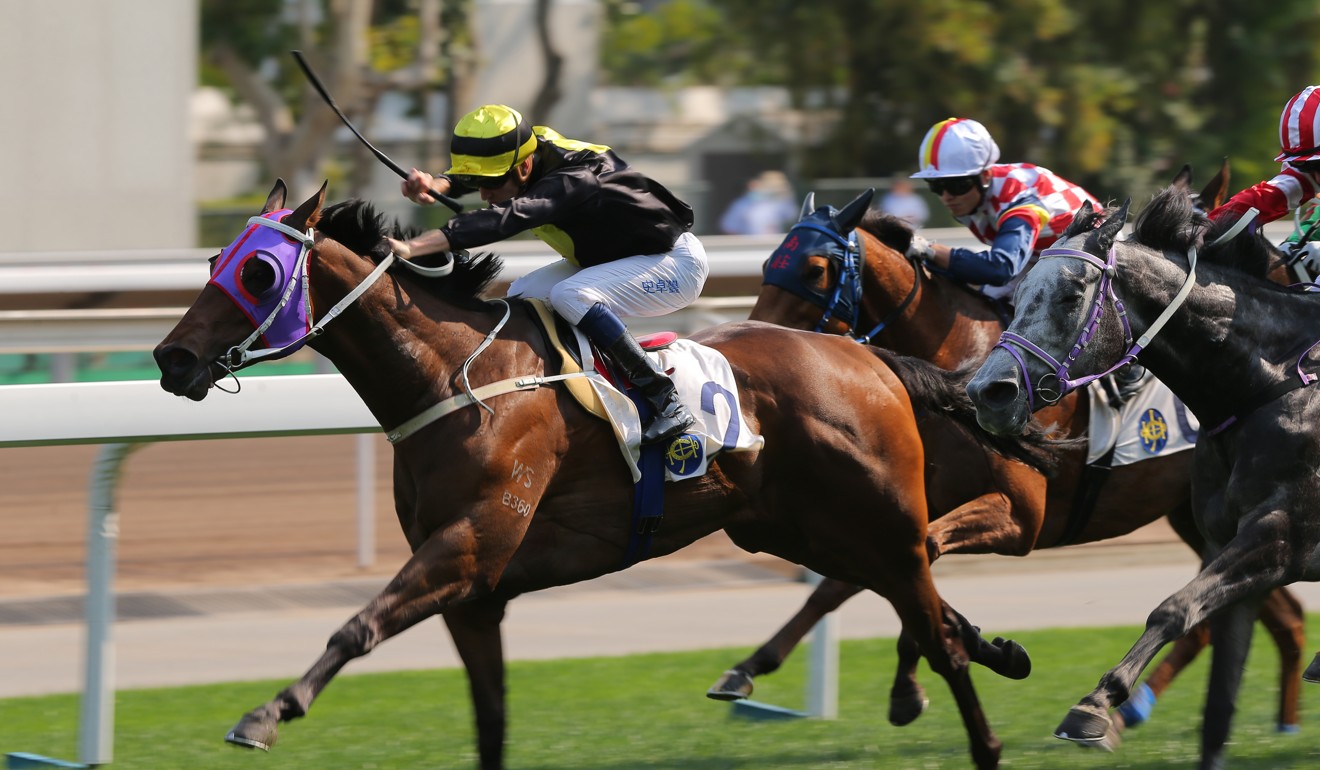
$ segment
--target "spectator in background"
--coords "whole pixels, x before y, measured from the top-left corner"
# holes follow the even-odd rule
[[[719,224],[721,230],[728,234],[754,235],[783,234],[796,219],[799,213],[787,178],[782,172],[770,170],[764,172],[748,181],[746,192],[732,202],[721,217]]]
[[[906,221],[915,229],[921,228],[929,217],[929,209],[925,200],[914,189],[913,185],[907,177],[900,177],[893,180],[889,191],[882,198],[879,205],[882,212]]]

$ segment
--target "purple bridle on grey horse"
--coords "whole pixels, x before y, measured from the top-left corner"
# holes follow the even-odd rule
[[[1189,269],[1185,281],[1170,303],[1140,338],[1133,342],[1126,310],[1114,287],[1113,277],[1116,273],[1115,246],[1111,246],[1104,260],[1085,251],[1063,247],[1050,248],[1041,252],[1040,259],[1061,258],[1079,259],[1101,271],[1099,283],[1089,317],[1067,357],[1061,363],[1038,345],[1012,331],[1005,331],[995,347],[1005,349],[1017,362],[1026,390],[1028,404],[1035,409],[1035,397],[1040,393],[1044,404],[1053,404],[1068,393],[1116,371],[1135,361],[1186,299],[1195,282],[1197,251],[1193,246],[1188,252]],[[1069,371],[1073,363],[1093,337],[1103,316],[1106,296],[1112,301],[1123,328],[1126,351],[1117,362],[1102,372],[1070,379]],[[1018,348],[1038,358],[1053,370],[1041,378],[1034,391],[1026,362]],[[1258,212],[1252,208],[1231,228],[1216,239],[1215,244],[1229,240],[1244,230]],[[1043,387],[1052,377],[1058,388],[1047,390]]]

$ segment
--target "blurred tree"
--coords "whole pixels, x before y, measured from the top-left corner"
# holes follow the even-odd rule
[[[225,88],[238,100],[252,106],[266,134],[259,151],[267,176],[281,176],[290,181],[293,190],[305,190],[320,182],[324,157],[329,156],[339,120],[307,83],[288,51],[301,48],[344,112],[364,135],[371,136],[370,122],[378,99],[388,91],[410,92],[429,129],[421,155],[428,167],[439,167],[447,161],[447,142],[433,139],[448,133],[449,126],[438,126],[441,114],[452,116],[471,103],[470,92],[479,61],[471,23],[473,0],[200,0],[202,83]],[[561,97],[562,59],[550,37],[548,23],[554,0],[536,0],[536,25],[545,69],[541,89],[532,107],[532,116],[549,113]],[[363,146],[355,144],[346,192],[353,195],[364,188],[378,161]],[[431,93],[442,88],[449,109],[435,109]]]
[[[801,150],[796,166],[811,176],[880,176],[913,168],[921,136],[932,123],[952,115],[973,116],[987,125],[1000,143],[1005,160],[1037,162],[1079,182],[1099,196],[1141,200],[1185,161],[1209,170],[1230,153],[1236,179],[1254,181],[1273,169],[1273,127],[1284,100],[1308,83],[1320,81],[1320,5],[1311,0],[1285,0],[1245,5],[1235,0],[1122,0],[1101,4],[1045,0],[931,0],[904,4],[891,0],[835,0],[827,5],[790,0],[671,0],[644,5],[610,0],[604,50],[607,77],[617,84],[708,83],[727,85],[777,84],[791,89],[795,106],[820,119],[823,140]],[[685,20],[700,20],[700,29],[684,27]]]

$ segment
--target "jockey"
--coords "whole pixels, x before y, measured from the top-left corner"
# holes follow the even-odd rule
[[[974,119],[950,118],[935,124],[926,134],[919,151],[919,171],[911,177],[924,180],[958,222],[968,227],[977,239],[991,248],[979,251],[936,244],[915,235],[907,256],[922,258],[935,269],[960,282],[980,286],[980,291],[997,303],[1007,306],[1018,283],[1040,252],[1052,245],[1072,222],[1075,212],[1088,200],[1097,209],[1101,208],[1097,199],[1081,187],[1044,168],[1027,163],[998,163],[1000,150],[986,128]],[[1135,363],[1115,373],[1119,402],[1124,401],[1136,390],[1145,373],[1145,368]]]
[[[642,443],[652,443],[676,436],[696,421],[680,400],[668,375],[655,369],[620,318],[660,316],[686,307],[698,297],[709,273],[704,247],[691,232],[693,210],[657,182],[631,168],[607,146],[567,139],[548,127],[529,125],[518,111],[503,105],[485,105],[465,115],[457,124],[451,142],[451,168],[436,177],[414,168],[401,186],[404,196],[422,205],[435,203],[427,189],[460,196],[477,190],[489,207],[457,214],[441,228],[423,233],[403,243],[391,239],[391,246],[399,257],[469,249],[490,244],[529,229],[564,258],[514,280],[508,295],[543,299],[606,352],[654,408],[655,415],[643,429]]]
[[[1212,220],[1227,216],[1237,218],[1254,207],[1259,213],[1253,227],[1283,218],[1320,192],[1320,85],[1311,85],[1292,97],[1282,109],[1279,128],[1281,153],[1274,160],[1282,163],[1279,173],[1271,178],[1239,192],[1209,214]],[[1320,269],[1320,253],[1313,243],[1304,247],[1304,260],[1314,275]]]
[[[1053,244],[1072,221],[1074,213],[1086,200],[1099,209],[1099,203],[1089,192],[1044,168],[1027,163],[997,164],[1001,151],[983,124],[971,119],[950,118],[934,125],[925,135],[919,153],[920,170],[911,177],[924,180],[958,222],[968,227],[977,239],[991,248],[979,251],[950,247],[915,236],[908,256],[922,258],[953,279],[982,287],[981,292],[995,300],[1010,300],[1022,274],[1040,251]]]

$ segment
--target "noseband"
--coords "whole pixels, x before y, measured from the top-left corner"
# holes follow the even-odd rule
[[[1150,343],[1186,299],[1194,285],[1198,249],[1193,245],[1187,253],[1189,267],[1186,279],[1172,300],[1140,338],[1134,344],[1126,310],[1114,287],[1114,278],[1116,274],[1115,247],[1111,246],[1104,260],[1084,251],[1067,248],[1052,248],[1042,251],[1039,259],[1062,258],[1078,259],[1100,271],[1099,283],[1089,318],[1065,359],[1061,363],[1038,345],[1024,337],[1010,331],[1003,332],[995,348],[1004,348],[1017,362],[1027,393],[1027,401],[1033,412],[1038,406],[1035,398],[1040,397],[1040,406],[1053,404],[1069,393],[1132,363]],[[1122,326],[1127,352],[1114,364],[1102,372],[1073,379],[1069,376],[1071,367],[1084,348],[1092,341],[1104,313],[1106,296],[1111,300]],[[1051,369],[1033,388],[1026,361],[1019,349],[1036,357]],[[1252,208],[1237,223],[1213,242],[1212,246],[1231,239],[1244,230],[1257,213]]]

